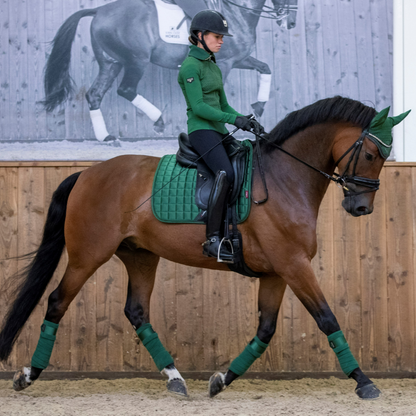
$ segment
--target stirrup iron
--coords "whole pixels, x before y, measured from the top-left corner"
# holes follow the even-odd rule
[[[229,261],[227,260],[220,259],[221,247],[224,241],[228,242],[231,248],[231,252],[233,259],[234,257],[234,251],[232,243],[230,240],[223,237],[220,242],[218,248],[217,258],[217,262],[224,263],[234,264],[234,260]]]

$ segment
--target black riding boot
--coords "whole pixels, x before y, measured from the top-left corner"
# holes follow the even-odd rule
[[[233,255],[230,249],[230,245],[228,241],[222,243],[222,232],[224,225],[224,213],[226,208],[225,206],[228,196],[230,185],[225,171],[218,171],[213,187],[211,191],[208,203],[206,234],[207,240],[203,245],[203,255],[210,257],[215,257],[221,262],[233,263]],[[218,254],[219,247],[221,252]]]

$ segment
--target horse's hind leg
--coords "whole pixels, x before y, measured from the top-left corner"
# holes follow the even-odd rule
[[[174,365],[173,359],[163,346],[160,341],[156,333],[150,324],[149,307],[150,309],[150,299],[154,284],[156,270],[159,260],[158,256],[148,251],[140,249],[136,250],[120,249],[116,254],[122,260],[126,267],[129,277],[128,292],[125,310],[125,314],[135,330],[143,344],[151,355],[160,372],[168,376],[168,380],[167,387],[169,392],[185,396],[187,396],[187,387],[184,380]]]
[[[41,328],[41,334],[38,345],[32,358],[31,367],[26,367],[16,373],[13,379],[13,388],[17,391],[23,390],[31,385],[40,375],[43,370],[48,366],[59,324],[70,304],[87,280],[95,271],[112,256],[109,254],[99,260],[92,261],[86,252],[82,259],[78,257],[76,263],[71,261],[71,257],[63,278],[57,288],[50,295],[48,299],[48,307],[44,322]]]
[[[111,86],[122,68],[122,64],[116,60],[105,54],[104,50],[101,48],[92,36],[91,40],[94,53],[97,59],[99,66],[99,73],[86,95],[89,107],[91,120],[93,125],[94,133],[97,140],[102,141],[111,141],[116,138],[108,133],[100,107],[103,98],[105,94]]]
[[[134,106],[140,110],[154,122],[154,130],[158,133],[162,133],[165,127],[161,111],[137,92],[136,90],[139,82],[144,73],[145,67],[147,64],[144,60],[143,62],[137,63],[125,64],[124,76],[117,91],[118,94],[131,102]]]
[[[115,61],[113,62],[105,62],[100,64],[99,74],[86,94],[86,98],[88,102],[90,111],[90,115],[96,139],[100,141],[111,141],[116,138],[108,133],[102,113],[100,109],[101,102],[105,94],[110,87],[123,66],[119,63]]]
[[[265,105],[269,99],[271,86],[272,74],[270,68],[266,63],[262,62],[251,56],[248,57],[237,63],[233,66],[234,68],[243,69],[257,70],[260,75],[260,80],[257,101],[251,105],[257,117],[261,117],[264,111]]]
[[[225,374],[218,372],[211,376],[209,383],[209,396],[213,397],[222,391],[237,378],[242,375],[249,367],[264,351],[271,340],[275,332],[277,319],[278,314],[286,287],[287,286],[283,279],[277,276],[268,276],[260,278],[260,285],[258,297],[259,305],[259,323],[256,336],[247,346],[243,352],[232,362],[230,367]]]

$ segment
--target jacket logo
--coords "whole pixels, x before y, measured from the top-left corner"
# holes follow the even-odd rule
[[[194,81],[194,77],[190,77],[192,78],[187,78],[187,82],[190,83],[192,83]]]

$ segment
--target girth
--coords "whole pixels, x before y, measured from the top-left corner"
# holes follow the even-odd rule
[[[193,149],[187,134],[181,133],[178,138],[179,144],[179,149],[176,155],[176,159],[179,165],[183,167],[197,169],[197,177],[195,197],[195,204],[203,211],[207,211],[209,196],[214,183],[216,173],[213,173],[202,159],[198,153]],[[229,200],[229,205],[235,204],[240,193],[242,185],[244,181],[247,147],[241,145],[239,141],[231,136],[222,142],[230,159],[234,173],[234,181]]]

